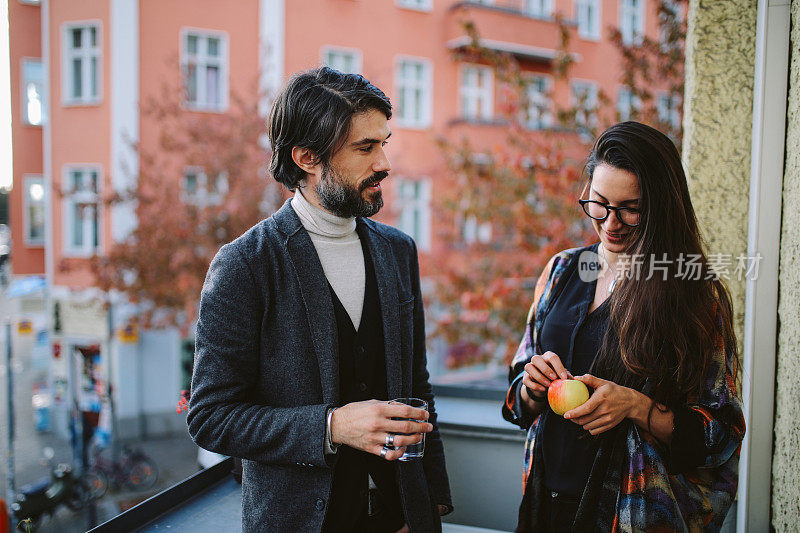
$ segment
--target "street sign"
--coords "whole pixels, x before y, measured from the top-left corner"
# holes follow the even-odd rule
[[[135,324],[128,324],[120,329],[118,334],[121,342],[131,344],[137,344],[139,341],[139,335],[138,326]]]
[[[53,314],[58,308],[58,318],[60,322],[60,334],[69,337],[86,337],[100,339],[104,339],[108,337],[106,318],[106,313],[101,302],[94,300],[79,301],[75,300],[53,300]]]
[[[17,326],[18,328],[18,334],[23,335],[30,335],[33,330],[32,321],[23,319],[19,321]]]

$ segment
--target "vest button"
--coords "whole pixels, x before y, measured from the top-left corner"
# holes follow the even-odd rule
[[[365,355],[366,351],[364,347],[362,346],[358,346],[356,350],[356,351],[358,355],[363,357]]]
[[[322,499],[317,499],[315,506],[318,511],[322,511],[325,507],[325,501]]]
[[[360,384],[359,382],[359,390],[362,392],[366,392],[367,390],[367,386],[365,383],[361,382]]]

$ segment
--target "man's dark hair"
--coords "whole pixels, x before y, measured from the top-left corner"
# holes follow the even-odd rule
[[[323,165],[329,164],[331,158],[348,136],[352,117],[358,113],[373,109],[380,111],[389,119],[392,113],[390,100],[385,94],[359,74],[344,74],[328,67],[321,67],[312,70],[295,74],[276,98],[272,107],[269,120],[269,136],[272,149],[270,170],[275,180],[294,190],[301,179],[305,178],[305,173],[292,159],[293,146],[308,148]]]

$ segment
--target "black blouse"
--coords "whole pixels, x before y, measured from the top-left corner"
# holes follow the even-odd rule
[[[584,281],[576,268],[572,270],[555,302],[543,322],[541,333],[541,347],[543,351],[551,351],[558,355],[567,370],[575,377],[588,373],[601,346],[608,324],[608,299],[589,314],[589,308],[595,296],[596,280]],[[548,490],[580,497],[589,475],[596,453],[596,441],[591,435],[577,424],[551,412],[545,419],[542,435],[542,447],[545,485]]]
[[[594,298],[597,280],[583,281],[579,268],[571,268],[562,288],[544,320],[541,331],[541,350],[556,352],[566,369],[576,376],[590,372],[594,360],[601,347],[609,320],[609,298],[589,314],[589,308]],[[575,423],[567,420],[551,411],[543,420],[542,445],[545,487],[550,490],[577,497],[581,496],[597,452],[597,440]],[[704,427],[699,414],[684,405],[671,405],[674,416],[672,439],[667,449],[666,459],[671,471],[679,472],[688,471],[704,464],[703,447],[696,444],[704,439]],[[598,248],[596,244],[587,249],[596,253]]]

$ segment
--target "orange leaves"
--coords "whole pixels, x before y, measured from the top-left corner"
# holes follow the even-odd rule
[[[127,192],[125,199],[135,201],[138,224],[128,239],[108,248],[105,256],[92,261],[92,270],[101,287],[125,292],[130,298],[143,303],[143,322],[178,326],[186,332],[193,320],[208,265],[219,248],[241,234],[279,206],[282,198],[278,183],[264,179],[267,156],[259,143],[266,130],[265,120],[257,112],[258,97],[256,93],[247,101],[232,95],[229,111],[223,114],[187,112],[180,104],[180,91],[162,93],[156,98],[145,98],[142,107],[142,137],[135,147],[139,154],[140,166],[135,188]]]

